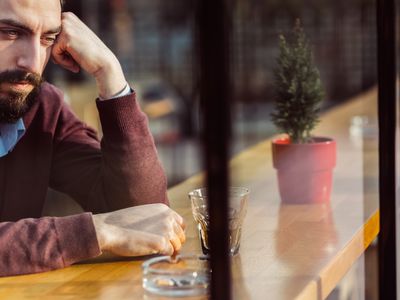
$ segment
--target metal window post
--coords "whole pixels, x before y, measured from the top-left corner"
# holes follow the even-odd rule
[[[396,159],[395,155],[396,137],[396,56],[395,47],[396,43],[395,28],[395,0],[377,0],[377,7],[378,51],[378,100],[379,122],[379,160],[380,230],[378,242],[378,247],[379,255],[378,259],[379,265],[379,299],[396,299],[396,206]]]
[[[197,33],[198,40],[200,100],[202,112],[202,123],[206,173],[206,182],[209,194],[210,233],[209,239],[211,259],[210,266],[212,270],[211,289],[211,299],[226,300],[230,299],[230,267],[228,225],[227,209],[228,203],[228,191],[229,179],[228,162],[230,127],[230,105],[231,107],[229,68],[230,59],[229,50],[229,24],[228,3],[223,0],[199,0],[197,8]]]

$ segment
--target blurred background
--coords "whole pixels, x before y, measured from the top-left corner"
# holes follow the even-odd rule
[[[274,81],[273,74],[278,53],[278,35],[290,31],[296,18],[300,18],[313,49],[315,62],[320,71],[326,94],[322,109],[326,110],[345,101],[354,95],[376,84],[376,35],[375,0],[304,0],[233,0],[232,5],[232,31],[231,44],[233,96],[232,101],[234,134],[231,154],[276,133],[270,117],[274,94],[273,87]],[[160,156],[166,171],[170,187],[202,169],[201,148],[198,141],[199,125],[198,93],[196,76],[195,1],[165,0],[67,0],[65,10],[72,11],[85,21],[118,56],[129,82],[137,93],[143,109],[147,114]],[[47,80],[62,88],[66,94],[66,99],[80,118],[101,132],[94,101],[97,94],[93,81],[84,73],[75,75],[50,64],[46,74]]]

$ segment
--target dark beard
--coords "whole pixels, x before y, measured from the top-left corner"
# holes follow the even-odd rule
[[[43,80],[41,76],[36,74],[26,72],[21,70],[8,70],[0,73],[0,83],[12,83],[25,81],[33,85],[33,89],[29,94],[24,93],[20,93],[12,91],[8,91],[6,96],[0,96],[0,123],[14,123],[23,116],[29,111],[36,101],[36,98],[40,90],[40,86]]]

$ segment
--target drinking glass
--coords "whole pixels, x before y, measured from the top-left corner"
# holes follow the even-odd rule
[[[238,253],[240,246],[242,224],[247,211],[247,205],[249,193],[249,189],[244,187],[229,187],[228,190],[229,200],[228,211],[229,233],[229,251],[232,256]],[[208,201],[207,188],[199,188],[192,191],[188,194],[191,201],[192,212],[195,220],[198,224],[198,229],[203,253],[208,254],[210,249],[208,240],[210,220],[208,210]]]

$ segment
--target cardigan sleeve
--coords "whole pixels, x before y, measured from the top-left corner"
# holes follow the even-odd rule
[[[149,130],[147,117],[141,110],[136,100],[136,95],[134,93],[111,100],[97,101],[97,106],[104,136],[100,143],[97,138],[97,134],[78,119],[65,104],[61,111],[55,137],[55,142],[50,179],[50,186],[73,197],[87,211],[91,211],[96,213],[124,208],[131,206],[152,203],[168,203],[166,192],[167,186],[165,174],[158,157],[153,138]]]
[[[65,267],[82,260],[95,257],[101,254],[98,244],[96,234],[90,212],[82,214],[64,217],[45,217],[37,219],[23,219],[16,222],[4,222],[0,223],[0,276],[8,276],[42,272]]]

